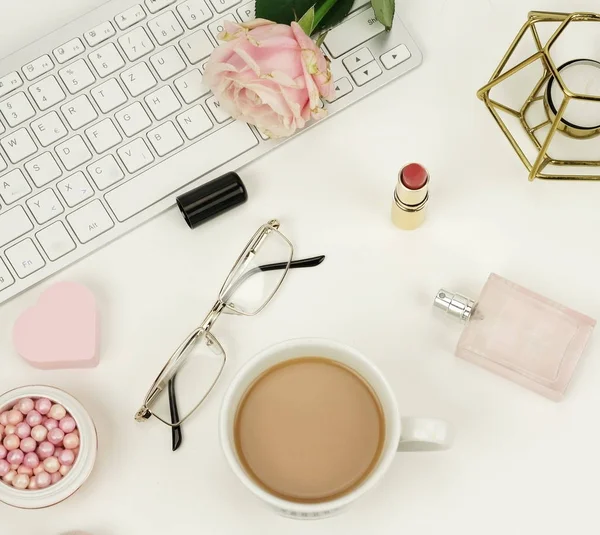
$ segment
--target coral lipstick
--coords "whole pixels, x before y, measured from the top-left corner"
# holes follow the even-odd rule
[[[392,220],[396,226],[404,230],[413,230],[419,227],[425,220],[427,204],[429,199],[428,189],[429,183],[429,175],[426,169],[418,163],[412,163],[404,167],[400,172],[394,195],[394,202],[392,208]]]

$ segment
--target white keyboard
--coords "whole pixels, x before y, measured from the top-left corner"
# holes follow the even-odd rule
[[[254,128],[232,120],[202,83],[203,70],[225,20],[247,21],[254,16],[253,2],[242,0],[112,0],[33,44],[0,61],[0,304],[122,235],[174,204],[176,195],[229,171],[236,170],[283,143],[264,139]],[[367,0],[357,0],[349,19],[329,33],[323,48],[331,60],[338,99],[325,105],[332,115],[421,64],[422,55],[400,20],[396,19],[392,32],[384,32]]]

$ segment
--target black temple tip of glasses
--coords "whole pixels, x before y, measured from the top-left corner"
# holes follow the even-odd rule
[[[169,404],[171,423],[179,421],[179,415],[176,398],[175,381],[176,375],[174,375],[168,384]],[[181,426],[176,426],[171,428],[172,434],[172,451],[177,451],[182,444],[183,438]]]

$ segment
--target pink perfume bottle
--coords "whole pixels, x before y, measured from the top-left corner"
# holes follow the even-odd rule
[[[491,274],[477,303],[467,297],[444,290],[438,292],[433,305],[466,325],[456,349],[456,356],[474,363],[556,401],[562,399],[569,384],[573,373],[595,325],[596,321],[528,290],[497,275]]]

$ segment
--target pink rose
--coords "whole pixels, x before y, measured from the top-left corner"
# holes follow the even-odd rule
[[[234,118],[256,126],[267,135],[274,138],[290,136],[298,129],[302,129],[311,118],[320,119],[326,115],[326,110],[320,107],[320,98],[331,100],[335,93],[328,61],[310,37],[294,21],[290,26],[271,22],[263,19],[259,19],[243,24],[225,22],[225,28],[218,38],[226,42],[214,50],[205,70],[204,81],[213,92],[223,108]]]

